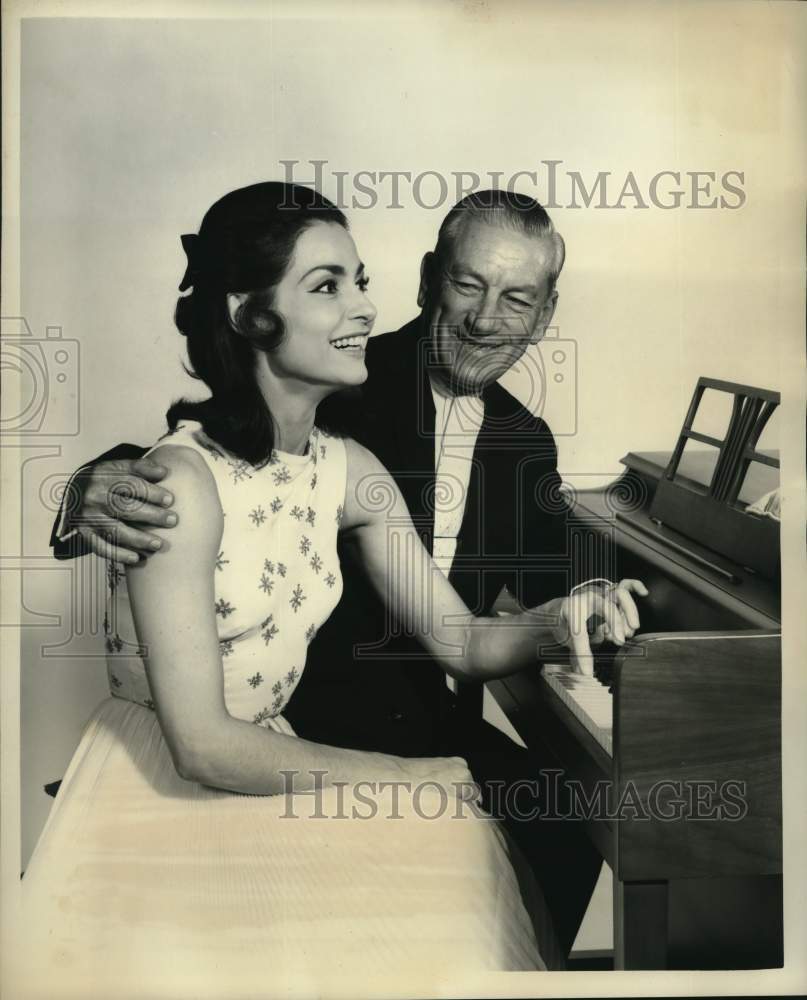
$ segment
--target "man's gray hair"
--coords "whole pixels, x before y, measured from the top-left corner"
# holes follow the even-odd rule
[[[554,287],[565,260],[565,244],[545,209],[531,197],[507,190],[492,189],[468,194],[452,208],[443,221],[440,228],[435,253],[440,260],[445,261],[453,243],[465,221],[476,219],[491,224],[510,228],[528,236],[549,238],[554,250],[549,269],[550,291]]]

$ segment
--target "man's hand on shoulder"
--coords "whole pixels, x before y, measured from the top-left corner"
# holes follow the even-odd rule
[[[204,458],[192,448],[165,443],[152,453],[155,462],[161,463],[166,472],[164,480],[165,488],[181,499],[183,516],[174,526],[153,525],[154,536],[160,541],[160,558],[139,566],[132,571],[140,579],[179,579],[212,568],[220,548],[224,519],[217,488],[213,475]]]
[[[158,485],[168,473],[166,467],[151,458],[104,461],[80,471],[71,482],[67,505],[67,529],[76,531],[82,536],[90,550],[101,557],[132,564],[160,549],[162,540],[148,531],[148,527],[171,527],[177,523],[178,517],[170,508],[174,501],[173,493]]]

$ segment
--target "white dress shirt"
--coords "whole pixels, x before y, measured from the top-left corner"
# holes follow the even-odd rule
[[[431,379],[431,386],[435,409],[435,481],[434,504],[435,508],[433,554],[434,561],[447,578],[450,573],[457,546],[457,539],[464,515],[474,449],[484,416],[484,403],[479,396],[453,396],[447,394]]]
[[[447,394],[431,379],[431,387],[435,408],[435,475],[433,560],[447,578],[457,549],[457,539],[464,516],[474,450],[484,416],[484,401],[478,396],[452,396]],[[616,586],[612,581],[600,578],[583,581],[571,589],[572,594],[584,588],[599,585],[605,594]]]

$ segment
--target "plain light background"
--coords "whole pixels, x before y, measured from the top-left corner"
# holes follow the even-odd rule
[[[560,160],[558,201],[568,203],[568,171],[579,171],[589,187],[599,171],[610,171],[616,192],[630,170],[643,190],[658,171],[743,171],[746,202],[739,210],[558,208],[551,213],[568,246],[555,323],[577,357],[576,379],[547,384],[544,415],[559,432],[573,403],[578,432],[558,435],[561,472],[581,487],[617,473],[627,450],[671,449],[699,374],[779,389],[797,352],[802,310],[789,252],[798,193],[787,146],[798,115],[792,75],[798,45],[780,8],[744,3],[595,4],[466,3],[273,7],[262,20],[30,20],[23,22],[21,147],[22,311],[37,339],[55,325],[69,342],[78,417],[77,434],[41,437],[27,453],[23,476],[23,553],[37,564],[23,576],[24,628],[21,677],[22,867],[26,864],[51,804],[41,786],[62,776],[92,707],[107,693],[93,563],[77,568],[51,562],[47,548],[59,479],[120,440],[149,444],[162,432],[165,408],[176,395],[196,388],[181,371],[182,343],[170,320],[184,263],[178,234],[195,230],[205,209],[226,190],[283,175],[280,160],[300,159],[296,177],[311,178],[310,159],[327,159],[323,192],[334,197],[336,171],[502,171],[535,170],[544,179],[543,160]],[[348,210],[352,229],[372,278],[371,295],[379,309],[376,331],[392,330],[414,315],[419,262],[448,207],[420,208],[404,186],[401,209]],[[532,384],[522,371],[505,382],[525,400]],[[518,186],[541,199],[545,192],[527,182]]]

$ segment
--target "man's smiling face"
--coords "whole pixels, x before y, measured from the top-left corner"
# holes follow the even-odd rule
[[[551,278],[555,249],[551,237],[529,235],[505,226],[471,217],[461,223],[458,231],[441,258],[434,254],[427,254],[422,264],[419,300],[431,333],[431,347],[428,358],[429,369],[453,393],[477,393],[503,375],[522,356],[529,345],[539,341],[552,317],[557,297]]]

